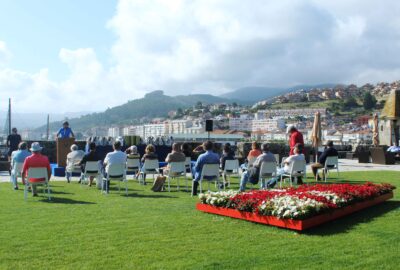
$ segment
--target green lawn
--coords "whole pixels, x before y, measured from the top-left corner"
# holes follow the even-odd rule
[[[288,269],[398,269],[400,262],[400,195],[396,190],[395,199],[369,209],[329,223],[302,233],[203,213],[195,210],[196,198],[191,198],[187,192],[155,193],[149,191],[149,186],[142,186],[130,180],[128,198],[114,191],[108,196],[101,195],[95,188],[82,187],[76,183],[53,182],[54,201],[48,202],[40,197],[23,200],[23,190],[13,191],[8,183],[0,184],[0,269]],[[353,172],[341,174],[342,179],[357,183],[366,180],[377,182],[387,182],[398,186],[400,182],[400,172]]]

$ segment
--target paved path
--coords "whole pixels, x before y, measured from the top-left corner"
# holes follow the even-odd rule
[[[341,172],[358,171],[398,171],[400,177],[400,164],[392,165],[384,165],[369,163],[358,163],[358,160],[340,159],[339,162],[339,169]],[[8,172],[0,172],[0,182],[7,182],[11,181],[9,179]],[[66,181],[64,177],[52,177],[52,181]],[[310,166],[307,166],[307,172],[311,172]],[[73,178],[76,179],[76,177]]]

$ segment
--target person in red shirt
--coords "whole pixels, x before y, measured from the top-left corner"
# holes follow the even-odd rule
[[[303,134],[297,130],[298,129],[294,126],[292,125],[287,127],[287,132],[289,135],[290,157],[292,155],[294,155],[294,149],[296,144],[299,144],[303,146],[304,148],[304,145]],[[300,154],[302,153],[301,151]]]
[[[48,157],[45,156],[41,154],[41,152],[42,148],[38,142],[34,142],[31,146],[30,150],[32,153],[32,155],[26,158],[23,165],[22,174],[22,183],[25,184],[25,180],[27,176],[28,170],[31,168],[47,168],[48,175],[48,179],[50,179],[51,175],[51,170],[50,163]],[[32,185],[32,190],[33,196],[37,196],[36,185]],[[44,180],[45,179],[39,179],[33,178],[28,180],[31,182],[40,182]]]

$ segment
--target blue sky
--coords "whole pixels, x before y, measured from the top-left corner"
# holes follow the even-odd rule
[[[0,40],[6,41],[7,45],[13,56],[9,67],[33,73],[42,68],[48,68],[50,78],[56,80],[66,79],[68,72],[66,65],[60,62],[58,55],[61,47],[73,49],[90,47],[95,49],[98,58],[103,62],[109,61],[111,45],[116,36],[106,27],[107,22],[115,13],[117,1],[113,0],[100,1],[95,0],[0,0]]]
[[[63,112],[100,111],[143,96],[148,92],[160,89],[171,95],[201,93],[222,94],[235,89],[250,86],[284,87],[307,84],[336,83],[354,83],[359,85],[384,81],[391,82],[400,79],[400,0],[250,0],[63,0],[0,0],[0,111],[7,106],[7,100],[10,96],[17,112]]]

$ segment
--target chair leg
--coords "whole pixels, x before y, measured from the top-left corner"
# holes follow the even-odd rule
[[[125,184],[126,196],[128,196],[128,183],[126,177],[124,180]]]
[[[48,196],[49,202],[51,199],[51,191],[49,183],[47,183]]]
[[[26,201],[27,200],[28,186],[29,186],[28,183],[26,183],[24,189],[24,200]]]
[[[168,176],[168,192],[172,191],[170,189],[170,184],[171,178],[172,177]]]

